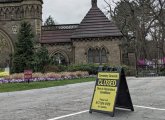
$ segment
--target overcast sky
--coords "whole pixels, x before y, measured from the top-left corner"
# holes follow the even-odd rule
[[[91,7],[91,0],[42,0],[44,1],[43,8],[43,22],[50,14],[53,17],[58,24],[65,24],[80,23],[81,21],[84,17],[88,11]],[[98,5],[103,11],[105,7],[106,6],[104,1],[102,0],[98,0]]]

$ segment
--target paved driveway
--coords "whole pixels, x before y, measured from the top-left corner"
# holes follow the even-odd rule
[[[43,89],[24,91],[20,92],[0,93],[0,120],[49,120],[47,119],[54,120],[165,120],[165,77],[137,78],[127,78],[127,80],[131,95],[133,103],[135,108],[135,112],[126,111],[120,110],[116,110],[114,119],[106,114],[95,113],[89,114],[87,110],[89,109],[94,87],[94,82],[91,82],[78,84],[55,87]]]

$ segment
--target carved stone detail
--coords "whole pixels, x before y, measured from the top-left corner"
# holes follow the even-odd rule
[[[0,7],[0,20],[19,20],[25,18],[37,18],[41,19],[42,15],[42,9],[41,5],[22,5],[24,6],[20,5],[22,6],[14,6]]]
[[[49,30],[55,30],[60,29],[63,30],[61,29],[67,30],[68,28],[68,30],[72,29],[76,29],[78,26],[78,24],[66,24],[68,25],[63,25],[49,26],[42,26],[42,30],[46,30],[44,31]]]
[[[17,34],[18,32],[18,26],[17,25],[13,25],[12,28],[12,30],[13,34]]]

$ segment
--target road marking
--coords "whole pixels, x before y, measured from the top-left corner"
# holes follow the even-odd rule
[[[76,102],[89,99],[90,101],[91,97],[83,97],[85,98],[81,98],[73,100],[75,102]]]
[[[85,110],[83,111],[82,111],[75,113],[70,114],[58,117],[50,119],[47,120],[59,120],[60,119],[69,117],[77,115],[84,113],[89,112],[89,110]],[[157,108],[151,107],[141,106],[137,105],[133,105],[134,107],[141,108],[154,110],[165,111],[165,109]]]
[[[141,108],[154,110],[165,111],[165,109],[157,108],[152,107],[148,107],[144,106],[134,105],[134,107]]]
[[[84,113],[89,111],[90,110],[87,110],[79,112],[66,115],[54,118],[50,119],[47,120],[56,120],[68,117],[73,116]]]

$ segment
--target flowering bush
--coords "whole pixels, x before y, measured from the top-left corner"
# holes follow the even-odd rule
[[[49,81],[58,80],[71,79],[78,78],[89,77],[89,76],[88,72],[82,71],[78,71],[74,72],[66,72],[56,73],[52,72],[43,74],[44,73],[33,73],[32,75],[32,79],[31,77],[30,82],[43,81]],[[24,79],[24,74],[22,73],[18,73],[20,74],[13,74],[9,76],[3,77],[5,78],[0,78],[0,84],[5,83],[16,83],[27,82],[27,79]]]
[[[8,76],[9,74],[9,72],[1,71],[0,72],[0,77]]]

